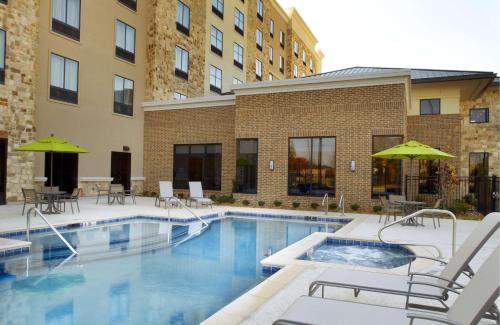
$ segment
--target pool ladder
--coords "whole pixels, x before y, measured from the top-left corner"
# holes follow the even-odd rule
[[[329,196],[327,192],[324,196],[322,203],[322,206],[325,206],[325,215],[328,215],[329,211]],[[341,215],[344,216],[345,214],[345,210],[344,205],[345,207],[345,201],[344,196],[342,193],[339,201],[339,205],[338,208],[341,208]]]
[[[170,199],[172,200],[172,199],[178,203],[179,203],[181,207],[188,211],[191,215],[198,219],[202,224],[202,227],[197,231],[193,233],[186,238],[178,242],[174,245],[174,247],[179,245],[189,240],[194,237],[199,235],[205,230],[209,227],[209,224],[199,216],[195,213],[188,207],[179,199],[179,198],[175,197]],[[170,208],[166,208],[168,209],[168,218],[170,221]]]
[[[78,255],[78,253],[67,241],[61,234],[45,217],[38,208],[34,207],[31,207],[27,212],[27,220],[26,235],[27,241],[29,241],[30,233],[30,220],[32,212],[34,212],[34,216],[39,215],[37,216],[41,217],[44,221],[51,229],[63,242],[74,255]]]
[[[386,229],[396,224],[398,224],[412,220],[414,218],[416,223],[416,217],[423,214],[445,214],[451,217],[453,222],[452,229],[452,247],[451,256],[453,256],[455,252],[456,248],[456,217],[451,211],[438,209],[422,209],[411,214],[401,219],[388,224],[380,228],[378,232],[378,237],[381,242],[386,243],[391,243],[382,239],[382,232]],[[442,253],[440,249],[436,245],[426,244],[401,243],[400,243],[399,244],[410,246],[422,246],[431,247],[435,249],[438,253],[438,258],[442,258]]]

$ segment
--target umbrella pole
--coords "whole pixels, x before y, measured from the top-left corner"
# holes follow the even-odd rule
[[[53,185],[53,152],[51,152],[51,164],[50,168],[51,172],[50,179],[50,187],[54,186]]]

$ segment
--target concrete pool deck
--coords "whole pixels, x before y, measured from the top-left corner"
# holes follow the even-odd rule
[[[297,260],[285,255],[281,251],[274,254],[269,258],[280,259],[282,269],[223,308],[206,320],[203,324],[270,324],[275,320],[301,295],[306,295],[309,284],[313,281],[327,268],[331,267],[390,273],[404,273],[405,267],[388,270],[377,269],[354,266]],[[107,205],[103,199],[97,206],[94,198],[84,198],[80,200],[81,213],[72,214],[69,206],[66,213],[45,216],[54,226],[136,216],[150,216],[166,218],[181,221],[193,218],[185,209],[169,209],[154,207],[154,198],[138,197],[135,206],[129,200],[126,205]],[[425,227],[404,227],[397,225],[387,230],[383,238],[391,242],[421,244],[434,244],[440,248],[445,258],[451,257],[451,236],[452,222],[448,219],[442,219],[440,228],[434,229],[431,219],[425,219]],[[377,233],[381,226],[378,222],[378,216],[359,214],[346,214],[345,218],[353,218],[352,222],[342,227],[334,236],[370,240],[378,240]],[[400,307],[404,307],[404,298],[400,297],[366,292],[362,292],[358,298],[354,298],[350,290],[326,288],[326,297]],[[192,209],[198,216],[205,216],[214,214],[222,214],[229,211],[252,212],[264,214],[301,215],[324,217],[324,213],[320,211],[310,211],[214,206],[213,210],[209,208]],[[27,217],[21,216],[22,204],[11,204],[0,208],[0,233],[25,230]],[[493,236],[470,264],[475,271],[499,242],[499,237]],[[459,220],[457,224],[457,248],[479,223],[475,221]],[[300,247],[301,243],[310,245],[324,238],[324,234],[316,233],[289,247],[296,255],[307,246]],[[0,251],[6,247],[15,247],[30,244],[22,241],[17,242],[0,238]],[[439,268],[435,263],[424,263],[419,266],[419,271],[438,272]],[[31,220],[32,228],[47,227],[41,218],[36,217]],[[437,255],[431,248],[420,248],[419,253]],[[327,217],[338,218],[342,216],[338,213],[330,213]]]

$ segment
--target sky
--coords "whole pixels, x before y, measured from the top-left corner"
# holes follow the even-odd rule
[[[285,8],[294,6],[309,26],[319,41],[319,47],[325,55],[323,62],[323,72],[354,66],[366,66],[491,71],[500,73],[500,0],[277,0]]]

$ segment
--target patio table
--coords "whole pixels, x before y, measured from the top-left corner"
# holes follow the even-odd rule
[[[403,218],[410,214],[413,213],[426,206],[425,202],[414,201],[402,200],[394,201],[401,206],[403,214]],[[412,218],[402,223],[403,227],[408,225],[413,226],[419,226],[419,225],[423,226],[423,223],[418,223],[418,221],[416,218]]]
[[[59,196],[66,194],[66,192],[64,191],[41,191],[36,193],[40,195],[46,199],[48,204],[47,209],[43,211],[43,213],[48,214],[57,214],[62,212],[60,211],[56,205],[58,201]]]

